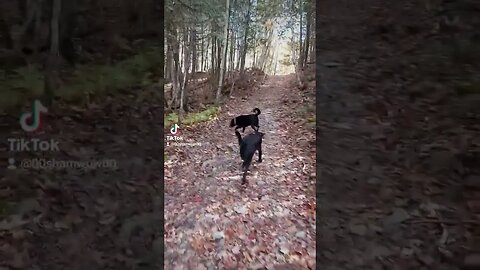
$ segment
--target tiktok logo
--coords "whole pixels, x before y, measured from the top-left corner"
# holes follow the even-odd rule
[[[40,127],[41,123],[41,113],[47,113],[48,109],[42,105],[40,101],[39,100],[35,100],[32,107],[32,112],[27,112],[23,113],[20,117],[20,124],[23,130],[29,132],[35,131],[36,130]],[[29,125],[27,122],[28,119],[31,119],[31,123]]]
[[[175,124],[171,127],[170,132],[173,136],[174,135],[178,133],[177,132],[179,131],[179,126],[176,124]]]

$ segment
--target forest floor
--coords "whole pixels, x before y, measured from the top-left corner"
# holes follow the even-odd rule
[[[180,135],[202,144],[201,146],[166,148],[166,166],[159,162],[163,153],[160,133],[163,103],[157,94],[161,87],[140,91],[126,91],[86,106],[57,103],[42,118],[42,128],[38,131],[28,133],[21,130],[18,123],[18,115],[2,115],[2,161],[0,187],[0,269],[146,269],[159,268],[165,264],[166,269],[236,268],[259,268],[294,264],[315,269],[315,140],[313,86],[308,94],[297,89],[294,75],[269,78],[252,93],[238,93],[222,107],[217,119],[187,127],[180,126]],[[241,113],[247,113],[255,107],[261,108],[260,122],[262,131],[266,133],[263,146],[263,163],[254,162],[249,175],[249,186],[245,189],[240,186],[240,160],[236,138],[229,124],[231,118]],[[7,143],[9,138],[55,140],[59,142],[59,151],[12,151]],[[79,168],[52,167],[45,163],[43,168],[22,168],[22,162],[34,160],[54,161],[102,162],[94,166]],[[17,169],[8,169],[7,159],[15,158]],[[162,226],[162,208],[165,203],[165,235]],[[163,234],[165,238],[165,263],[163,250]],[[163,184],[165,188],[165,199],[161,192]],[[165,178],[159,178],[165,168]]]
[[[371,102],[379,102],[380,97],[350,90],[358,82],[347,67],[331,67],[327,63],[339,62],[341,55],[334,53],[321,54],[323,60],[317,67],[320,75],[318,83],[321,94],[318,106],[320,117],[317,134],[317,165],[319,193],[317,199],[319,225],[317,233],[318,264],[324,269],[458,269],[464,265],[478,265],[478,255],[465,256],[475,250],[475,231],[480,221],[466,205],[476,205],[480,186],[478,176],[470,175],[463,183],[460,176],[447,180],[437,173],[448,171],[455,161],[455,154],[430,149],[430,145],[434,144],[442,147],[438,139],[430,137],[431,141],[426,140],[422,151],[410,149],[412,142],[406,139],[397,142],[398,127],[391,119],[380,119],[377,114],[368,109]]]
[[[469,11],[478,9],[478,4],[473,1],[455,1],[452,7],[444,5],[446,10],[463,22],[455,27],[455,39],[447,27],[441,28],[442,19],[432,8],[415,1],[391,2],[368,0],[355,2],[322,1],[319,7],[316,56],[317,74],[317,175],[319,191],[317,195],[318,223],[317,237],[318,266],[322,269],[480,269],[480,200],[480,124],[478,66],[468,60],[479,55],[470,49],[479,44],[471,36],[473,31],[469,27],[479,20]],[[463,48],[456,44],[460,39],[467,44]],[[462,84],[469,85],[469,91],[464,91]]]
[[[295,86],[295,75],[271,76],[251,94],[244,97],[237,96],[227,102],[216,120],[185,128],[180,127],[180,135],[190,142],[202,143],[198,146],[166,148],[165,179],[165,269],[265,269],[275,269],[283,265],[296,265],[302,269],[315,269],[315,139],[314,126],[302,117],[298,109],[308,102],[313,106],[313,100],[306,100]],[[265,135],[262,146],[263,163],[254,162],[248,177],[248,187],[242,187],[239,148],[233,129],[228,127],[230,120],[237,115],[249,113],[255,107],[260,108],[260,129]],[[252,132],[249,126],[243,135]]]
[[[97,103],[91,103],[86,107],[57,102],[42,117],[41,130],[29,133],[21,130],[17,115],[2,115],[1,150],[2,165],[0,173],[0,269],[145,269],[160,268],[163,264],[163,237],[162,218],[163,196],[161,192],[163,183],[162,175],[163,165],[160,161],[163,154],[161,134],[163,102],[157,93],[163,88],[159,87],[149,90],[120,92]],[[7,142],[8,138],[54,140],[58,142],[59,151],[12,151]],[[17,169],[7,169],[7,158],[15,158]],[[77,162],[74,167],[61,161]],[[33,168],[33,159],[37,159],[37,168]]]

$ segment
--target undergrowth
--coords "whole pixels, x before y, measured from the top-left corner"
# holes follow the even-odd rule
[[[297,117],[308,120],[307,121],[307,125],[314,128],[316,124],[316,118],[315,111],[315,107],[307,105],[302,105],[297,108]]]
[[[75,71],[63,78],[59,88],[55,92],[55,96],[59,97],[67,101],[84,101],[86,97],[99,96],[121,89],[126,89],[140,84],[147,85],[153,82],[154,78],[159,76],[163,57],[163,52],[160,48],[152,47],[140,52],[130,58],[120,61],[113,65],[80,65],[76,67]],[[32,65],[23,67],[15,69],[10,75],[3,71],[0,74],[0,109],[7,109],[18,106],[27,100],[33,98],[38,98],[43,94],[44,88],[44,75],[39,66]]]
[[[9,206],[7,202],[7,201],[0,199],[0,219],[4,218],[4,217],[8,216],[9,212]]]
[[[456,91],[459,96],[478,94],[480,94],[480,81],[476,81],[472,82],[464,82],[458,85]]]
[[[215,106],[210,106],[205,109],[205,110],[198,112],[189,113],[185,115],[181,122],[182,123],[179,123],[178,114],[176,113],[171,113],[165,116],[164,127],[165,128],[169,128],[172,124],[176,123],[180,125],[190,125],[211,120],[217,115],[219,111],[219,107]]]

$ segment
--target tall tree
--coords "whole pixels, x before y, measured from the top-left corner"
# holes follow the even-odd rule
[[[228,36],[229,16],[229,12],[230,10],[229,5],[230,1],[226,0],[225,19],[224,27],[223,46],[222,45],[223,64],[220,68],[220,73],[218,86],[216,95],[215,102],[218,105],[220,101],[221,91],[223,84],[224,77],[226,64],[227,56],[227,46]],[[222,62],[222,60],[220,57],[219,61]]]
[[[303,58],[304,66],[308,60],[309,49],[310,43],[310,33],[312,9],[311,10],[310,5],[307,6],[306,22],[306,26],[305,45],[303,50],[304,54]]]
[[[245,61],[248,49],[248,45],[247,40],[249,33],[250,20],[251,20],[250,16],[251,12],[251,8],[253,3],[253,0],[249,0],[248,3],[247,12],[245,17],[244,34],[244,38],[242,46],[242,52],[240,58],[240,72],[243,74],[245,67]]]
[[[44,102],[47,106],[51,105],[54,95],[55,88],[57,87],[57,83],[59,79],[58,74],[58,68],[59,46],[59,27],[61,8],[61,0],[52,0],[52,13],[50,27],[51,34],[50,35],[50,48],[49,55],[47,60],[45,81],[44,94]]]
[[[299,24],[299,49],[298,68],[300,68],[300,70],[303,66],[303,48],[302,44],[303,32],[303,1],[305,0],[299,0],[300,8],[299,17],[300,15]]]

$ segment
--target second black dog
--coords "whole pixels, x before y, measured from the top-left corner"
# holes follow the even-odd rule
[[[264,133],[257,131],[246,136],[243,139],[238,131],[235,131],[238,141],[240,148],[240,154],[243,162],[242,164],[243,174],[242,181],[242,185],[247,183],[246,176],[250,165],[253,158],[254,153],[258,150],[258,163],[262,162],[262,141]]]
[[[235,130],[240,129],[238,128],[243,128],[242,132],[244,132],[246,127],[250,126],[256,131],[258,131],[259,127],[259,120],[258,115],[262,114],[261,113],[260,109],[256,108],[251,111],[255,113],[253,114],[245,115],[241,115],[236,117],[232,119],[230,123],[230,127],[232,127],[236,126]]]

